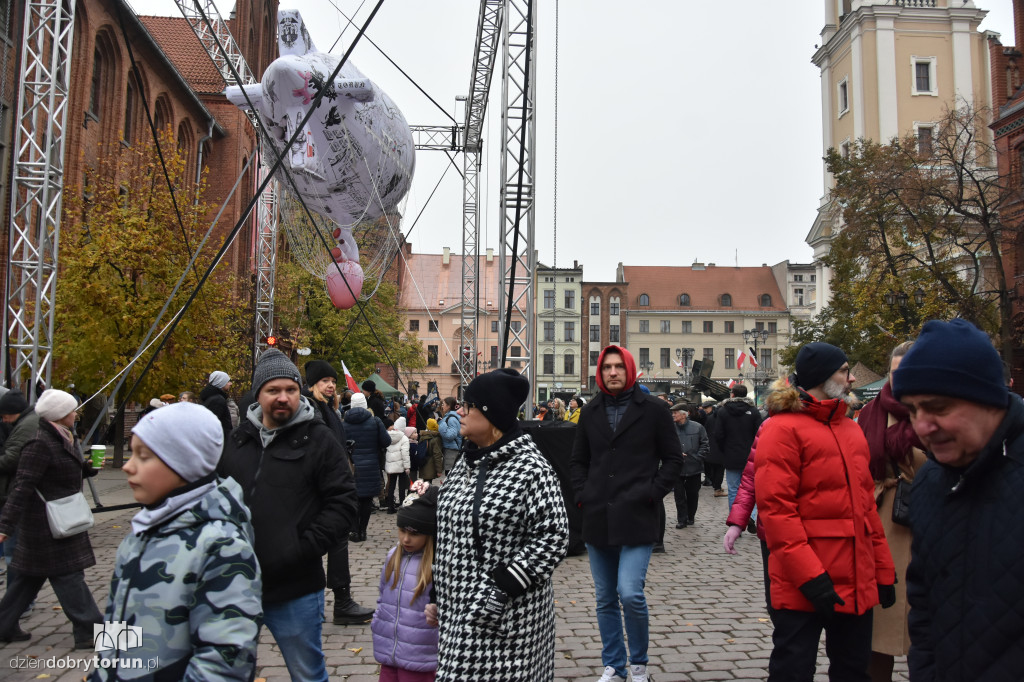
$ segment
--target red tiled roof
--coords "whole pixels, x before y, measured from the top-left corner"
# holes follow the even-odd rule
[[[398,305],[402,308],[413,310],[443,310],[459,304],[463,296],[462,256],[452,253],[448,264],[444,265],[442,254],[413,254],[404,256],[409,267],[399,261],[398,267],[405,269]],[[489,264],[485,255],[479,255],[479,305],[481,309],[497,313],[499,299],[500,261],[496,255]],[[493,306],[486,305],[489,300]]]
[[[639,296],[646,293],[650,298],[650,305],[640,309],[646,310],[741,311],[786,311],[785,301],[770,267],[721,267],[710,265],[697,269],[693,266],[623,266],[624,278],[629,288],[629,300],[625,307],[630,310],[637,310]],[[684,293],[690,296],[691,306],[679,307],[679,296]],[[763,308],[760,304],[761,294],[770,294],[772,306]],[[721,294],[729,294],[732,299],[732,306],[721,306]]]
[[[222,93],[226,86],[224,80],[187,22],[183,17],[139,16],[138,18],[168,58],[194,91],[203,94]]]

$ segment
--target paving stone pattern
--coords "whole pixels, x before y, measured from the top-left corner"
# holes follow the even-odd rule
[[[672,496],[665,498],[670,525],[666,532],[666,553],[653,555],[647,579],[647,596],[650,609],[650,670],[656,682],[739,680],[765,680],[771,647],[771,624],[765,611],[760,552],[756,538],[746,533],[737,543],[738,555],[726,555],[720,546],[727,512],[727,498],[713,498],[710,488],[702,488],[696,527],[675,530]],[[591,576],[586,555],[567,558],[557,569],[554,580],[557,617],[556,680],[597,680],[602,669]],[[28,642],[0,645],[0,679],[14,682],[43,679],[59,682],[82,680],[84,671],[45,667],[48,658],[90,660],[94,652],[74,652],[71,628],[47,583],[40,594],[33,612],[21,625],[34,636]],[[322,629],[325,657],[331,679],[352,682],[375,682],[378,678],[369,625],[339,627],[327,622]],[[367,542],[350,544],[353,597],[364,606],[376,603],[379,571],[388,549],[397,541],[394,516],[380,512],[371,517]],[[129,529],[133,510],[98,512],[96,526],[90,533],[98,564],[86,571],[87,581],[102,612],[106,600],[117,546]],[[258,676],[272,682],[289,680],[283,659],[266,628],[260,639]],[[112,506],[133,501],[120,471],[104,470],[94,480],[104,506]],[[827,660],[821,647],[816,680],[827,680]],[[898,659],[896,680],[907,680],[905,660]],[[35,669],[12,669],[12,664],[29,660]],[[327,591],[327,611],[330,615],[334,596]]]

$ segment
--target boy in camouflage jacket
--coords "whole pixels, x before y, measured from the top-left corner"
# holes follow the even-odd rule
[[[132,532],[119,546],[105,617],[112,630],[125,631],[124,625],[141,628],[141,642],[129,631],[126,642],[116,642],[106,633],[100,635],[96,645],[103,660],[89,679],[94,681],[144,679],[204,680],[250,680],[254,678],[258,634],[262,619],[260,570],[253,548],[253,528],[240,486],[232,479],[218,479],[214,470],[223,446],[223,432],[217,418],[204,407],[188,403],[179,403],[155,410],[133,428],[132,457],[123,467],[136,499],[145,506],[132,520]]]

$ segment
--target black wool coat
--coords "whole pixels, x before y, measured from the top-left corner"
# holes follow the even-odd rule
[[[654,544],[658,534],[659,503],[672,488],[681,473],[683,462],[681,447],[667,404],[636,389],[616,431],[612,432],[606,413],[607,395],[602,392],[582,409],[571,456],[571,476],[576,502],[582,512],[584,542],[600,546],[612,546]]]
[[[741,470],[745,468],[754,439],[762,420],[759,410],[748,398],[731,398],[723,403],[717,411],[714,420],[712,439],[717,450],[719,462],[728,470]]]
[[[211,384],[207,384],[201,391],[199,396],[201,404],[212,412],[218,419],[221,423],[226,440],[232,429],[230,412],[227,401],[228,395],[223,389],[216,387]],[[240,415],[244,419],[244,412]]]
[[[1018,682],[1024,675],[1024,512],[1020,499],[1024,486],[1024,403],[1013,393],[1007,416],[978,457],[965,470],[937,463],[931,456],[915,475],[911,492],[912,558],[906,575],[911,647],[908,656],[909,677],[917,682],[954,681]]]
[[[59,576],[83,570],[96,563],[87,531],[62,539],[53,539],[46,516],[45,505],[36,492],[37,488],[47,500],[59,499],[82,491],[84,475],[95,475],[90,462],[83,459],[76,444],[65,440],[50,421],[40,419],[38,430],[22,449],[14,486],[0,517],[0,533],[8,534],[14,531],[19,535],[12,566],[26,575],[39,576]]]

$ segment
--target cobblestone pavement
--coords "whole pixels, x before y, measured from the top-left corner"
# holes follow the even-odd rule
[[[765,611],[759,546],[753,535],[743,534],[736,557],[725,554],[721,547],[728,498],[713,498],[710,488],[703,487],[696,526],[676,531],[671,494],[665,499],[670,523],[666,533],[666,553],[653,555],[647,579],[647,596],[650,607],[650,669],[656,682],[688,680],[765,680],[771,645],[771,624]],[[0,645],[0,680],[15,682],[44,679],[60,682],[81,680],[93,652],[74,652],[71,629],[48,584],[42,589],[32,615],[21,623],[33,636],[29,642]],[[602,668],[591,575],[585,555],[567,558],[557,569],[554,580],[557,618],[556,680],[596,680]],[[330,678],[352,682],[376,682],[378,673],[373,657],[370,626],[338,626],[328,623],[323,628],[324,649]],[[380,568],[389,547],[396,541],[394,517],[378,512],[371,519],[368,542],[349,545],[354,599],[365,606],[375,604]],[[134,509],[96,513],[96,526],[90,533],[98,564],[85,572],[87,580],[102,612],[105,606],[116,548],[129,529]],[[283,659],[265,628],[260,639],[258,676],[270,682],[289,680]],[[104,470],[94,480],[104,506],[112,506],[133,501],[120,471]],[[827,661],[821,649],[816,680],[826,680]],[[905,660],[897,660],[898,680],[907,680]],[[327,614],[331,612],[333,594],[327,593]],[[77,661],[78,670],[66,669],[68,660]]]

